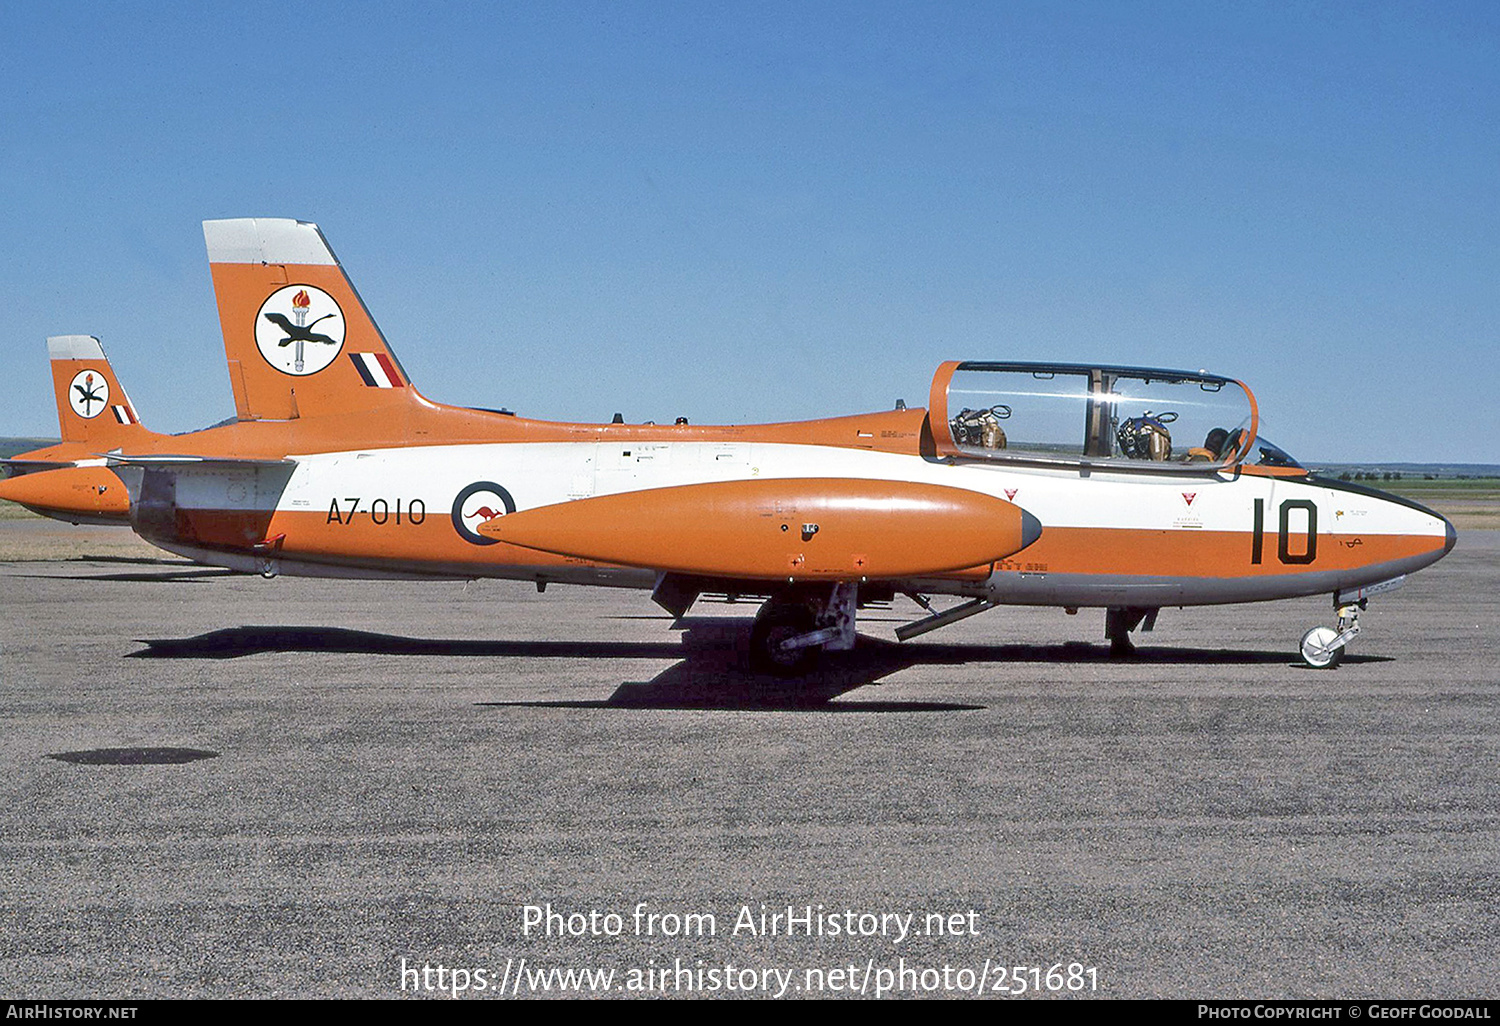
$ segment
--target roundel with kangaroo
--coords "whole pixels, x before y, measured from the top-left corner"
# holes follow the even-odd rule
[[[455,498],[451,511],[451,517],[454,528],[463,539],[475,545],[489,545],[497,543],[498,539],[486,537],[477,533],[476,528],[481,524],[496,517],[515,512],[516,506],[510,494],[504,487],[492,482],[480,481],[471,484],[462,489]]]

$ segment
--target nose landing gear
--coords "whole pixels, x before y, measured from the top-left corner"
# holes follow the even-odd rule
[[[1366,600],[1338,607],[1337,628],[1322,626],[1312,628],[1303,635],[1300,646],[1303,659],[1311,668],[1334,668],[1342,661],[1347,643],[1360,633],[1358,618],[1360,610],[1366,605]]]
[[[1310,629],[1303,635],[1300,648],[1304,661],[1313,668],[1334,668],[1342,661],[1346,645],[1360,634],[1359,613],[1367,607],[1369,597],[1394,590],[1405,582],[1405,575],[1357,588],[1343,589],[1334,593],[1333,603],[1337,613],[1336,628],[1321,626]]]

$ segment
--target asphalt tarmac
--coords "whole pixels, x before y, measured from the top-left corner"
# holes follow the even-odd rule
[[[1374,602],[1342,668],[1306,670],[1294,655],[1303,630],[1332,620],[1327,598],[1164,613],[1133,661],[1108,660],[1100,611],[1000,609],[900,646],[891,629],[917,612],[907,601],[862,615],[860,648],[801,685],[759,678],[739,667],[751,606],[699,605],[679,630],[640,593],[483,583],[387,584],[233,577],[179,563],[112,559],[0,563],[0,922],[0,994],[28,998],[431,996],[524,996],[566,986],[552,970],[612,971],[609,993],[775,996],[1028,992],[1023,996],[1389,998],[1500,997],[1500,531],[1469,531],[1447,559]]]

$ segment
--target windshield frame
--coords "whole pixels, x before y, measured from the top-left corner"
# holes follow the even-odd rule
[[[1201,475],[1235,470],[1251,455],[1258,437],[1258,404],[1251,389],[1237,379],[1201,372],[1098,364],[991,361],[946,361],[936,370],[929,396],[929,425],[937,456],[953,460],[1010,463],[1107,471]],[[1050,375],[1082,376],[1091,384],[1087,399],[1089,424],[1084,442],[1076,456],[1004,449],[982,450],[960,444],[954,436],[948,395],[956,374],[966,371],[1024,374],[1040,377]],[[1108,451],[1109,446],[1100,444],[1102,417],[1094,408],[1104,405],[1092,397],[1097,394],[1107,394],[1119,378],[1141,382],[1175,384],[1194,383],[1211,392],[1230,387],[1242,393],[1249,412],[1240,425],[1238,442],[1216,460],[1189,462],[1165,462],[1101,454],[1089,447]]]

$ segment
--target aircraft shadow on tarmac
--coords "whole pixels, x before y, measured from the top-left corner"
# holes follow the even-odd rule
[[[132,582],[137,583],[176,583],[208,580],[239,575],[234,570],[206,567],[183,560],[171,560],[146,557],[87,555],[64,561],[63,565],[80,564],[92,565],[107,564],[137,566],[143,569],[102,573],[85,570],[69,573],[9,573],[4,576],[39,579]]]
[[[133,747],[129,748],[110,748],[58,753],[51,753],[46,757],[59,761],[84,765],[173,765],[220,757],[218,752],[172,747]]]
[[[496,658],[671,659],[675,663],[648,682],[622,682],[607,699],[593,701],[498,702],[484,705],[538,707],[866,711],[960,711],[982,707],[949,703],[846,701],[830,705],[832,700],[909,667],[998,663],[1088,664],[1111,661],[1107,644],[902,644],[862,635],[853,652],[827,654],[815,671],[792,681],[755,672],[747,666],[749,621],[743,618],[695,617],[679,621],[680,640],[647,641],[529,640],[471,640],[414,638],[342,628],[297,626],[243,626],[180,639],[140,639],[147,648],[130,654],[129,658],[230,659],[266,653],[315,653]],[[1137,665],[1280,665],[1300,667],[1287,653],[1195,648],[1141,647],[1127,661]],[[1384,657],[1350,655],[1345,664],[1384,661]]]
[[[195,568],[172,571],[155,571],[75,574],[71,575],[49,574],[16,574],[7,576],[26,577],[41,579],[103,581],[147,583],[183,583],[235,576],[234,571],[206,568]]]

